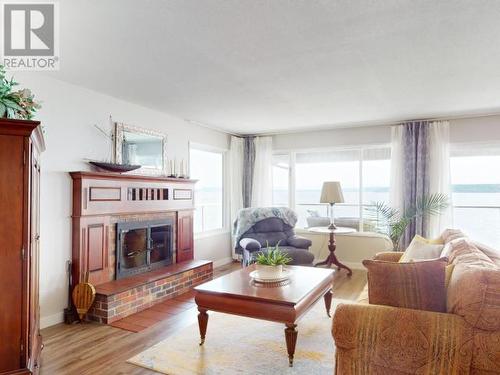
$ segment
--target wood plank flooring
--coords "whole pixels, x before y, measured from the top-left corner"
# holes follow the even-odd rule
[[[45,347],[42,353],[42,362],[41,375],[117,375],[126,374],[135,375],[156,374],[156,372],[138,367],[124,362],[129,358],[143,351],[171,335],[175,332],[189,325],[197,322],[197,311],[195,305],[186,309],[182,309],[168,317],[163,321],[138,333],[134,333],[110,326],[91,323],[85,324],[67,325],[61,324],[42,330],[43,339]],[[335,273],[334,291],[334,298],[356,300],[366,284],[366,272],[359,270],[353,270],[353,275],[349,278],[344,271]],[[233,263],[214,270],[214,277],[218,277],[233,271],[240,267],[239,263]],[[179,303],[193,303],[192,295],[180,296]]]

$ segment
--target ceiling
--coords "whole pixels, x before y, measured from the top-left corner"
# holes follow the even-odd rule
[[[212,127],[234,133],[256,134],[385,123],[405,119],[500,112],[500,1],[372,0],[345,1],[257,0],[65,0],[60,2],[61,70],[50,74],[57,78]]]

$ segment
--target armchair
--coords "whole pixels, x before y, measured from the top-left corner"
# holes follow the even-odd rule
[[[266,245],[275,246],[278,242],[282,251],[292,258],[291,265],[312,265],[315,256],[308,250],[311,245],[311,241],[305,238],[296,235],[292,226],[284,222],[281,218],[275,217],[269,217],[257,222],[241,236],[236,246],[236,253],[243,255],[243,265],[247,265],[251,263],[256,252],[267,250]]]

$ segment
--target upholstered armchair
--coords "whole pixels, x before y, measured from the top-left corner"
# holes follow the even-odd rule
[[[285,222],[282,218],[276,217],[268,217],[256,222],[238,238],[235,250],[237,254],[242,254],[243,258],[243,266],[252,263],[255,253],[268,250],[266,246],[274,246],[279,243],[279,248],[293,259],[290,265],[312,265],[315,256],[308,250],[311,245],[311,241],[295,234],[293,226]]]

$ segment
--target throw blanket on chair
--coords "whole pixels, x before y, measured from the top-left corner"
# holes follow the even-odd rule
[[[247,208],[241,209],[238,213],[238,217],[234,224],[233,235],[235,238],[235,243],[237,247],[243,234],[250,230],[255,223],[268,218],[276,217],[282,219],[285,224],[289,225],[293,228],[297,221],[297,216],[295,212],[287,207],[263,207],[259,208]]]

